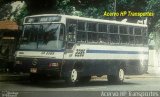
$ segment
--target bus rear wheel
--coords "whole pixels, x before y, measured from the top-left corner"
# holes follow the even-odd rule
[[[109,75],[107,76],[108,80],[109,84],[110,83],[122,84],[124,80],[124,74],[125,76],[124,69],[123,68],[119,68],[119,70],[118,68],[115,74],[116,75]]]

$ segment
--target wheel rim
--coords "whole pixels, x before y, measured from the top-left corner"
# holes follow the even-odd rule
[[[77,70],[75,69],[74,68],[71,72],[71,81],[74,82],[77,80]]]
[[[119,79],[122,81],[124,78],[124,71],[125,70],[121,69],[119,71]]]

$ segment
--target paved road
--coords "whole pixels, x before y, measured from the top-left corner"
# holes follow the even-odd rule
[[[123,85],[116,85],[108,84],[106,80],[105,79],[93,80],[90,82],[86,84],[79,84],[78,86],[74,87],[69,87],[62,81],[43,81],[35,83],[30,83],[30,81],[20,81],[4,82],[0,82],[0,89],[1,93],[0,97],[6,97],[5,94],[11,94],[15,95],[15,97],[56,97],[92,97],[90,96],[95,97],[104,96],[109,97],[108,94],[104,94],[102,93],[106,91],[123,91],[128,93],[130,91],[160,91],[160,79],[159,77],[157,78],[133,78],[125,79],[125,81]],[[160,93],[155,93],[154,97],[159,97],[160,95]],[[95,91],[97,92],[92,92]],[[9,97],[8,95],[7,97]]]

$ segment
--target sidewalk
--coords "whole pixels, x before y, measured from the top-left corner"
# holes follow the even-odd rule
[[[147,74],[137,75],[126,75],[125,77],[126,79],[135,78],[160,78],[160,67],[151,67],[151,65],[148,69],[148,73]],[[4,73],[2,74],[1,72],[0,77],[0,81],[10,81],[23,80],[27,80],[29,76],[29,74],[18,74]],[[105,79],[108,77],[106,76],[98,77],[94,76],[92,77],[93,81],[95,79]]]
[[[148,74],[149,73],[153,75],[160,76],[160,67],[156,66],[157,67],[149,66],[148,70]]]

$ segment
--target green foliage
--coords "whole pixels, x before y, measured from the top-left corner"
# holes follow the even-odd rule
[[[16,1],[14,0],[0,0],[0,6],[2,6],[13,1]]]
[[[25,1],[27,5],[21,9],[20,10],[20,14],[14,13],[16,17],[16,21],[19,23],[21,22],[24,16],[33,14],[48,13],[57,13],[71,15],[81,16],[85,17],[98,18],[109,19],[113,19],[113,17],[104,17],[103,15],[105,11],[114,12],[115,6],[115,1],[116,1],[116,12],[125,11],[139,11],[137,12],[143,11],[141,12],[147,11],[151,11],[155,12],[155,16],[153,17],[149,17],[148,19],[150,23],[149,30],[149,31],[153,31],[154,26],[158,20],[160,16],[160,0],[47,0],[46,1],[42,0],[37,1],[35,0],[23,0],[21,1]],[[132,20],[138,21],[136,20],[141,18],[139,17],[129,17],[125,16],[123,17],[118,17],[115,19],[120,20],[126,18],[132,22]],[[0,5],[10,2],[16,1],[14,0],[0,0]],[[3,13],[1,10],[1,14],[0,16],[5,16],[5,15],[10,12],[8,11],[3,10]],[[9,6],[8,8],[10,8]],[[12,12],[11,14],[13,14]]]
[[[147,3],[146,10],[149,11],[155,11],[153,12],[159,11],[160,7],[160,1],[158,0],[148,0]]]
[[[115,17],[104,17],[103,15],[105,11],[112,12],[117,11],[115,12],[126,11],[145,11],[145,7],[147,3],[146,0],[57,0],[57,6],[58,12],[62,14],[75,15],[94,18],[112,19]],[[123,17],[117,17],[117,20],[121,20],[127,17],[125,16]],[[135,17],[137,18],[133,18],[135,19],[139,19],[139,17]],[[115,8],[115,2],[116,4],[116,11]],[[129,17],[128,17],[126,18],[131,18]]]
[[[155,46],[156,50],[160,50],[160,18],[155,25],[154,28],[154,33],[153,31],[154,36],[155,37],[153,37],[156,45]]]
[[[148,0],[147,2],[146,11],[151,11],[155,13],[155,16],[154,17],[150,17],[149,20],[150,24],[149,31],[153,31],[155,29],[153,29],[160,17],[160,0]]]
[[[8,3],[3,5],[0,9],[0,14],[1,12],[0,16],[0,20],[10,20],[15,21],[19,24],[21,24],[23,19],[28,13],[27,8],[26,9],[27,5],[25,5],[25,4],[20,2],[16,2],[17,6],[14,6],[14,9],[12,3]]]
[[[160,0],[148,0],[147,2],[147,6],[145,7],[146,9],[146,11],[151,11],[155,13],[155,16],[154,17],[150,17],[149,20],[149,32],[151,32],[151,33],[154,37],[153,38],[155,42],[155,46],[156,50],[160,50]]]
[[[160,19],[159,19],[154,28],[156,32],[159,32],[160,34]]]
[[[80,16],[94,18],[104,18],[103,15],[105,10],[110,9],[108,10],[113,11],[113,6],[112,8],[113,2],[113,0],[107,0],[109,1],[102,0],[96,1],[98,0],[58,0],[57,2],[57,6],[59,13],[64,14],[71,15]],[[107,6],[107,5],[110,1],[110,6]]]
[[[3,5],[0,9],[0,20],[3,20],[10,19],[11,12],[12,6],[10,4],[7,4]]]
[[[20,10],[19,13],[18,12],[15,16],[15,19],[17,23],[17,24],[21,25],[23,21],[24,17],[28,15],[28,11],[26,7],[28,6],[24,5]]]

